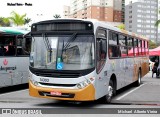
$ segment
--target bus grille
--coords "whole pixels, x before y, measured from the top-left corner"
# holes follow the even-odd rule
[[[49,83],[45,83],[39,82],[39,84],[47,86],[53,86],[66,87],[73,87],[77,85],[75,84],[57,84]]]
[[[80,76],[80,73],[71,73],[57,72],[43,72],[45,71],[41,72],[36,72],[38,71],[34,72],[35,75],[40,76],[47,77],[51,77],[64,78],[76,78]]]

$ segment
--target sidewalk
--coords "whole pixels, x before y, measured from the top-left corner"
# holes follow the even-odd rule
[[[152,79],[152,72],[150,71],[149,73],[142,78],[142,83],[155,83],[160,85],[160,77],[158,78],[156,78],[156,74],[155,73]]]

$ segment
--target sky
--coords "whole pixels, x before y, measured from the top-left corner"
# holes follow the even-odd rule
[[[69,7],[70,3],[70,0],[0,0],[0,17],[9,17],[11,12],[14,11],[21,15],[26,13],[28,18],[31,18],[33,22],[34,22],[47,19],[53,19],[53,15],[58,14],[60,14],[63,19],[63,7],[64,5],[68,5]],[[6,4],[12,4],[10,3],[14,4],[16,3],[25,4],[22,6],[10,6]],[[26,6],[25,3],[32,4],[32,6]]]

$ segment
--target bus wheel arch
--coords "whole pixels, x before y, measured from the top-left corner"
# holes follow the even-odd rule
[[[109,82],[107,86],[108,93],[100,99],[100,102],[107,103],[111,103],[112,98],[115,94],[116,96],[117,82],[115,74],[112,74],[109,80]]]

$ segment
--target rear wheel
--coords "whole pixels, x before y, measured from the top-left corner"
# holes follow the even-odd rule
[[[140,86],[141,84],[141,71],[139,69],[138,76],[138,80],[136,82],[135,86]]]

